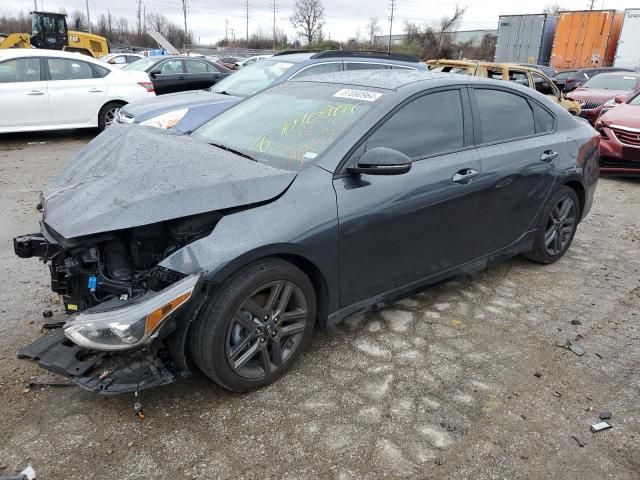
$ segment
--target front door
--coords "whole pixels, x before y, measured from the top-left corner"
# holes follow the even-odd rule
[[[413,159],[412,169],[406,174],[394,176],[356,175],[339,176],[333,181],[337,196],[340,231],[339,251],[341,303],[343,307],[430,277],[472,260],[472,253],[475,241],[476,219],[480,195],[476,182],[482,175],[480,160],[470,141],[470,122],[467,91],[455,88],[422,95],[408,102],[366,139],[349,163],[353,164],[366,149],[383,146],[401,151]]]
[[[107,89],[107,81],[103,78],[97,78],[90,64],[81,60],[62,58],[46,58],[49,72],[48,88],[53,122],[58,125],[79,124],[86,124],[90,122],[97,126],[97,115],[104,101]]]
[[[151,74],[151,78],[156,94],[163,94],[183,91],[187,90],[186,86],[186,80],[183,62],[181,59],[168,59],[161,62],[152,68],[152,72],[158,72]]]
[[[52,124],[47,84],[41,71],[41,60],[37,57],[7,60],[0,63],[0,104],[4,113],[0,118],[0,132],[3,128],[10,129],[19,129]]]
[[[476,256],[482,256],[508,246],[518,240],[530,229],[556,178],[555,158],[567,154],[564,145],[567,139],[554,134],[555,118],[553,114],[536,102],[514,93],[498,89],[474,88],[472,96],[479,154],[482,160],[483,177],[477,181],[483,191],[478,218],[479,228]]]

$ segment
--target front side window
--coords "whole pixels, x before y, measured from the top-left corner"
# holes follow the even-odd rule
[[[25,58],[21,59],[10,60],[0,63],[0,83],[26,82],[41,81],[40,66],[40,58]]]
[[[488,143],[513,139],[532,135],[536,133],[533,114],[528,102],[525,98],[505,91],[485,89],[475,89],[475,95],[477,104],[476,121],[479,121],[483,142]]]
[[[303,69],[298,72],[291,77],[296,79],[309,76],[330,73],[337,72],[341,71],[341,64],[336,62],[331,62],[329,63],[321,63],[310,66]]]
[[[51,80],[69,80],[88,79],[94,77],[93,70],[89,64],[85,62],[73,59],[52,58],[48,58],[47,61],[49,69]]]
[[[548,133],[553,131],[555,121],[554,116],[550,113],[544,108],[534,102],[531,102],[535,117],[536,121],[536,129],[538,133]]]
[[[356,123],[383,94],[372,89],[362,92],[336,85],[288,82],[284,85],[260,93],[242,102],[211,120],[191,134],[194,138],[210,144],[219,145],[247,154],[259,162],[284,169],[297,170],[306,162],[313,162],[340,137]],[[365,93],[370,100],[364,101],[358,99],[357,93]]]
[[[534,81],[534,85],[536,90],[540,93],[547,95],[551,95],[555,96],[557,95],[556,91],[551,83],[545,78],[538,74],[532,73],[532,77]]]
[[[509,81],[525,86],[529,86],[529,83],[526,72],[516,71],[510,71],[509,74]]]
[[[224,93],[235,96],[244,97],[250,96],[266,88],[272,84],[294,65],[294,63],[274,60],[257,62],[242,69],[220,81],[213,87],[210,90],[216,93]]]
[[[410,102],[398,111],[366,140],[366,149],[377,147],[388,147],[399,151],[414,159],[446,152],[462,148],[464,144],[463,112],[460,94],[458,90],[451,90],[424,95]]]
[[[628,104],[636,106],[640,106],[640,94],[636,94],[628,103]]]
[[[161,74],[167,75],[184,73],[183,65],[182,60],[168,60],[161,63],[159,70]]]
[[[126,56],[116,56],[107,63],[113,64],[120,65],[126,64]]]

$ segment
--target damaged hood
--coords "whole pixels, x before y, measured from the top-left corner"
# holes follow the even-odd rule
[[[91,142],[67,165],[43,194],[44,220],[47,226],[66,239],[140,226],[187,216],[266,201],[278,196],[290,185],[297,173],[293,171],[281,170],[247,159],[175,132],[147,127],[114,124]]]

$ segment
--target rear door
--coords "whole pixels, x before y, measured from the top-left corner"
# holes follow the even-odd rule
[[[471,260],[476,239],[477,213],[481,193],[476,184],[482,174],[480,160],[471,142],[467,89],[451,88],[426,93],[408,101],[367,137],[347,163],[351,166],[368,149],[382,146],[401,151],[414,160],[410,172],[393,176],[341,174],[333,181],[337,196],[340,235],[339,246],[341,305],[346,306],[427,278]],[[468,175],[468,181],[459,180],[460,175]]]
[[[216,83],[222,78],[217,69],[203,61],[194,59],[185,59],[184,62],[186,70],[186,89],[188,90],[205,89]]]
[[[563,146],[567,138],[555,134],[555,116],[544,107],[524,95],[491,87],[473,87],[471,91],[477,150],[481,158],[483,175],[477,182],[483,191],[477,220],[479,226],[476,256],[485,255],[505,247],[515,242],[528,231],[553,185],[557,170],[555,166],[557,157],[566,153]]]
[[[44,76],[41,59],[37,57],[24,58],[7,60],[0,62],[0,103],[3,113],[0,117],[0,129],[19,129],[44,125],[48,125],[52,123],[47,86]]]
[[[103,78],[99,78],[90,63],[86,62],[81,59],[57,58],[48,57],[44,59],[48,70],[48,87],[53,124],[84,124],[89,123],[97,125],[97,114],[103,104],[107,89],[107,81]]]
[[[184,66],[182,59],[167,59],[156,64],[152,69],[150,75],[156,94],[163,94],[177,92],[187,90]]]

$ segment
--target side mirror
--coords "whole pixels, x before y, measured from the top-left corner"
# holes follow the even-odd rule
[[[348,172],[356,174],[383,175],[397,175],[406,173],[411,169],[412,161],[408,156],[401,152],[387,147],[376,147],[366,151],[355,165],[347,168]]]
[[[149,75],[150,75],[151,78],[155,78],[157,74],[158,75],[161,74],[161,70],[152,70]]]
[[[625,102],[625,97],[620,96],[616,96],[614,99],[615,103],[617,104],[621,104]]]

